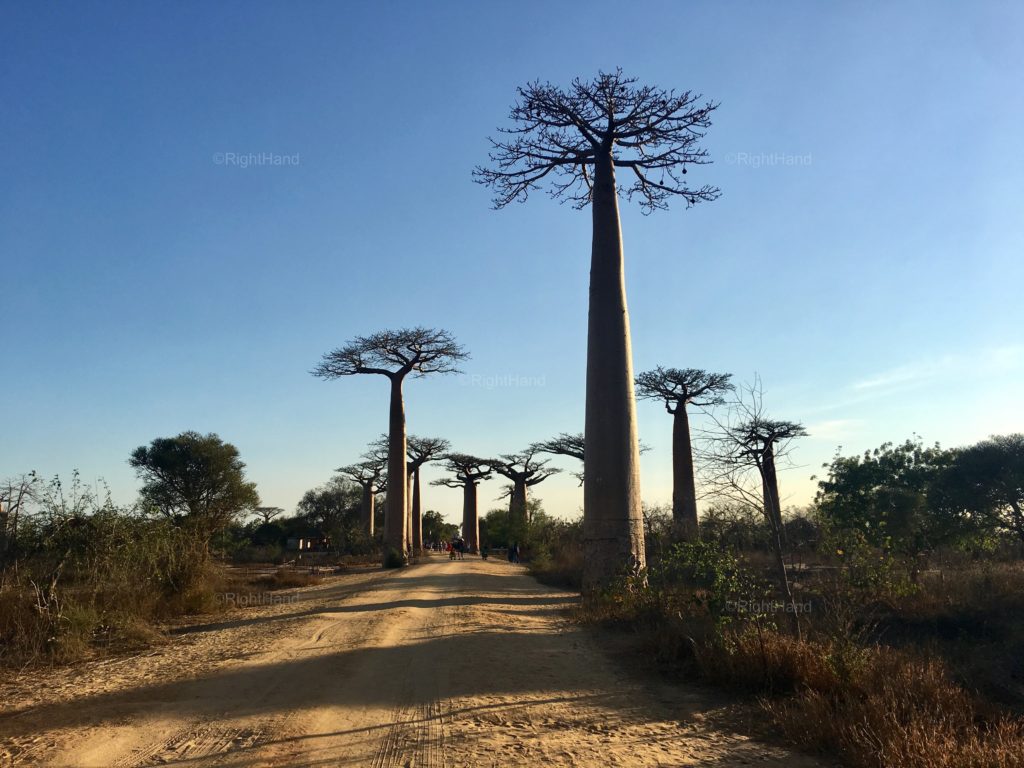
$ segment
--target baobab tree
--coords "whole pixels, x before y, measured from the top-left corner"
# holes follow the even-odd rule
[[[388,476],[393,479],[386,498],[385,530],[383,560],[386,565],[390,561],[388,549],[394,550],[404,560],[407,549],[406,532],[406,486],[404,481],[407,475],[405,417],[402,387],[406,376],[420,377],[430,374],[458,373],[457,363],[469,356],[448,331],[416,327],[411,329],[389,330],[355,338],[344,346],[326,354],[312,372],[317,377],[330,379],[359,374],[385,375],[390,381]]]
[[[587,82],[577,79],[566,89],[537,81],[518,89],[518,98],[510,111],[511,127],[499,129],[503,137],[491,140],[490,167],[476,167],[473,177],[494,190],[495,209],[524,199],[546,182],[553,197],[571,200],[578,209],[591,205],[593,231],[590,276],[585,429],[584,524],[585,560],[583,591],[590,593],[628,567],[641,568],[645,562],[633,372],[618,203],[620,191],[628,199],[637,198],[644,212],[667,208],[669,199],[681,197],[688,206],[718,198],[720,191],[713,186],[690,186],[683,181],[688,167],[711,162],[700,143],[716,105],[688,91],[681,93],[640,85],[617,70]],[[629,178],[618,186],[615,168],[624,169]]]
[[[562,470],[547,467],[548,460],[539,460],[535,457],[539,450],[536,446],[531,446],[521,453],[501,455],[498,459],[491,460],[490,466],[493,471],[512,481],[509,512],[510,514],[509,525],[520,532],[524,531],[527,521],[528,488],[536,485]]]
[[[729,374],[710,373],[699,369],[659,368],[642,373],[636,378],[637,396],[643,399],[661,400],[669,414],[673,415],[673,532],[676,539],[690,541],[698,539],[697,499],[688,411],[688,406],[707,407],[724,404],[723,394],[733,389]]]
[[[273,519],[283,513],[284,509],[279,507],[262,506],[254,508],[253,513],[262,520],[264,525],[268,525]]]
[[[387,490],[387,475],[385,471],[387,464],[387,454],[375,455],[371,454],[358,463],[340,467],[336,471],[354,481],[361,487],[362,493],[360,518],[362,531],[371,539],[374,535],[375,505],[375,499],[377,495]]]
[[[409,435],[407,439],[407,451],[408,471],[411,484],[411,503],[410,510],[411,532],[411,548],[414,554],[422,551],[423,543],[423,532],[421,508],[420,470],[423,465],[439,457],[450,448],[449,441],[439,438],[427,438]]]
[[[477,553],[479,546],[479,519],[477,503],[477,485],[492,476],[492,469],[488,460],[464,453],[449,453],[444,455],[445,470],[455,476],[443,478],[433,481],[433,485],[463,489],[463,535],[470,552]]]

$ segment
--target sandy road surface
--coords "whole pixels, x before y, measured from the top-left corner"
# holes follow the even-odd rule
[[[514,565],[470,559],[455,563],[438,557],[402,571],[353,574],[295,592],[299,602],[249,609],[211,623],[188,627],[169,644],[149,654],[24,675],[0,684],[0,765],[221,767],[388,766],[786,766],[810,768],[817,763],[758,743],[714,725],[716,708],[703,693],[636,680],[607,659],[586,632],[568,623],[562,613],[574,596],[538,585]]]

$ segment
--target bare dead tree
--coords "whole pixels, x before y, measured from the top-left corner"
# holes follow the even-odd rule
[[[457,363],[469,357],[448,331],[416,327],[394,331],[389,330],[355,338],[344,346],[326,354],[312,372],[317,377],[330,379],[359,374],[373,374],[385,376],[390,380],[388,475],[396,479],[389,490],[386,502],[384,563],[388,562],[388,548],[395,550],[404,558],[407,551],[406,456],[405,416],[402,386],[406,376],[420,377],[432,374],[458,373]]]
[[[492,471],[487,459],[463,453],[448,453],[443,456],[445,463],[444,469],[454,476],[434,480],[432,485],[443,486],[454,488],[462,488],[464,496],[463,501],[463,515],[462,532],[470,552],[475,554],[479,548],[479,518],[477,502],[477,485],[492,476]]]
[[[718,198],[719,190],[708,185],[690,186],[683,181],[688,167],[711,162],[700,143],[716,105],[688,91],[680,93],[640,85],[617,69],[587,82],[576,78],[567,89],[537,81],[518,89],[518,99],[509,112],[511,127],[500,129],[501,138],[491,140],[490,167],[476,167],[474,179],[493,188],[495,209],[526,198],[545,183],[553,197],[572,201],[578,209],[591,204],[593,233],[590,276],[585,437],[586,449],[584,488],[585,593],[591,593],[626,569],[645,566],[633,373],[618,203],[619,192],[638,201],[645,212],[666,208],[671,198],[682,198],[688,206]],[[617,167],[630,176],[619,188],[616,179]]]
[[[506,454],[490,461],[490,466],[493,471],[512,481],[512,492],[510,502],[510,524],[522,531],[528,521],[528,488],[536,485],[562,470],[547,467],[548,460],[538,460],[535,455],[540,452],[537,447],[531,446],[524,451],[514,454]]]
[[[780,462],[788,462],[794,439],[809,435],[800,423],[770,419],[764,412],[760,381],[756,379],[754,384],[745,387],[723,420],[713,416],[715,430],[705,436],[701,459],[704,470],[701,477],[715,495],[739,501],[761,510],[769,527],[779,589],[788,605],[794,601],[786,567],[787,546],[783,526],[778,476]],[[800,629],[797,613],[789,609],[793,632],[799,637]]]
[[[407,439],[407,449],[408,471],[412,487],[411,493],[410,521],[412,526],[411,539],[411,546],[413,553],[421,553],[423,545],[420,476],[420,470],[423,465],[438,458],[450,448],[449,441],[439,438],[428,438],[409,435]]]
[[[14,548],[13,543],[17,541],[19,523],[26,506],[36,499],[39,479],[35,471],[6,479],[0,485],[0,567],[5,565]]]
[[[668,413],[673,416],[673,532],[676,539],[687,541],[697,540],[699,534],[696,489],[688,411],[688,405],[704,408],[724,404],[723,393],[733,390],[729,374],[710,373],[699,369],[659,368],[642,373],[636,378],[637,398],[662,401]]]

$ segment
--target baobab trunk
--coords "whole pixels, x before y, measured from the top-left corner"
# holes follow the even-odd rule
[[[383,562],[387,563],[388,549],[396,550],[403,558],[406,552],[406,485],[402,478],[407,478],[406,461],[406,442],[404,408],[402,392],[402,378],[394,375],[391,379],[389,426],[388,476],[391,480],[387,489]]]
[[[527,488],[525,480],[517,480],[513,480],[513,488],[510,503],[510,523],[514,526],[521,532],[525,529],[525,525],[527,521]]]
[[[372,483],[362,485],[361,522],[363,530],[371,539],[374,534],[374,516],[375,516],[373,487]]]
[[[475,482],[469,481],[464,484],[463,534],[468,551],[475,554],[479,547],[479,521],[477,511],[477,488]]]
[[[413,473],[412,500],[412,511],[411,515],[412,529],[412,549],[415,554],[420,554],[423,549],[421,505],[420,488],[420,471],[418,466]]]
[[[639,476],[639,461],[630,337],[625,288],[622,244],[611,146],[596,157],[591,203],[593,231],[589,302],[585,433],[584,517],[584,558],[583,589],[586,594],[598,591],[627,569],[645,567],[645,559]]]
[[[683,541],[696,541],[699,536],[695,481],[688,416],[685,403],[677,403],[673,418],[673,525],[675,537]]]

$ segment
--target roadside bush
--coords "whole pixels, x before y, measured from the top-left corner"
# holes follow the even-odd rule
[[[42,658],[66,662],[86,655],[94,648],[136,644],[157,634],[152,624],[171,615],[206,610],[213,604],[213,568],[204,542],[188,529],[165,519],[152,519],[131,508],[117,508],[107,499],[101,500],[74,477],[67,494],[57,480],[48,485],[36,513],[21,526],[18,543],[19,559],[4,570],[0,584],[0,663],[17,664]]]

